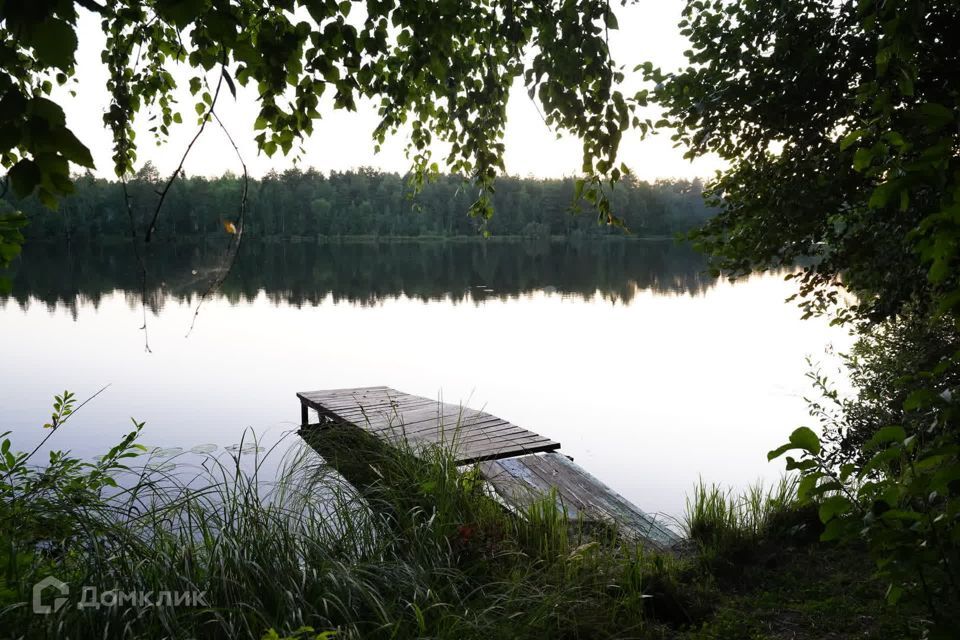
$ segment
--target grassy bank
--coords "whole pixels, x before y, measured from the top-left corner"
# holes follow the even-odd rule
[[[86,463],[56,456],[40,470],[4,448],[2,527],[4,581],[0,596],[0,632],[6,637],[135,637],[260,638],[264,637],[413,638],[744,638],[903,637],[912,631],[910,615],[882,608],[882,588],[870,580],[870,563],[860,550],[819,545],[816,513],[797,506],[792,482],[739,497],[703,484],[692,493],[685,526],[691,537],[679,550],[653,554],[626,542],[607,529],[570,524],[550,496],[524,514],[510,514],[488,495],[476,471],[458,469],[442,450],[423,459],[330,429],[314,443],[353,480],[350,486],[306,445],[263,452],[250,443],[234,452],[202,453],[197,461],[139,450],[140,425],[100,461]],[[32,585],[53,575],[70,587],[63,606],[43,615],[32,612]],[[265,475],[267,460],[283,455],[279,473]],[[50,434],[67,421],[55,411]]]

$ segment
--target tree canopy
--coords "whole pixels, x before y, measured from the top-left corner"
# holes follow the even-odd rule
[[[824,399],[811,405],[811,414],[824,429],[797,428],[785,445],[769,453],[772,459],[791,451],[786,467],[802,474],[800,493],[818,502],[826,538],[863,538],[870,544],[882,572],[891,578],[888,600],[895,602],[904,592],[925,600],[941,634],[955,634],[960,588],[960,348],[958,251],[960,246],[960,51],[955,43],[960,24],[960,4],[953,1],[793,0],[789,2],[693,0],[686,3],[681,29],[691,42],[685,69],[670,74],[646,65],[643,72],[657,86],[642,96],[665,108],[658,128],[669,128],[691,158],[712,152],[729,161],[729,168],[708,186],[708,198],[721,209],[694,237],[714,258],[715,267],[738,275],[800,262],[800,297],[809,314],[826,313],[856,329],[860,339],[847,360],[856,395],[844,399],[817,371],[811,374]]]
[[[860,296],[859,315],[876,319],[888,317],[918,298],[953,308],[960,300],[955,264],[960,196],[958,52],[955,41],[960,9],[956,2],[897,2],[806,0],[784,3],[715,1],[688,1],[681,28],[692,44],[687,53],[689,66],[673,75],[646,66],[647,77],[659,83],[649,97],[667,110],[659,125],[673,130],[690,158],[713,152],[731,163],[708,193],[723,212],[697,235],[703,247],[717,258],[717,267],[735,273],[792,264],[799,258],[816,258],[803,272],[805,288],[819,307],[837,299],[830,291],[839,283]]]
[[[410,131],[408,151],[416,181],[443,167],[472,180],[478,191],[469,211],[475,215],[490,216],[493,181],[503,170],[505,107],[514,80],[520,77],[550,126],[583,139],[583,175],[576,192],[597,205],[601,218],[613,219],[602,186],[617,181],[626,169],[615,162],[622,133],[629,125],[646,126],[633,114],[636,103],[616,88],[624,76],[611,59],[606,35],[618,22],[607,0],[548,2],[442,0],[438,2],[299,0],[262,1],[254,0],[115,0],[7,0],[0,3],[0,163],[8,172],[10,187],[18,195],[34,194],[50,207],[73,189],[69,166],[93,167],[92,156],[80,138],[67,127],[63,106],[51,97],[55,86],[68,84],[76,73],[78,8],[97,13],[107,39],[101,58],[108,68],[110,101],[103,118],[113,137],[113,169],[121,178],[133,172],[138,150],[133,124],[139,118],[152,117],[152,133],[162,142],[173,127],[194,120],[199,130],[216,119],[216,104],[223,91],[236,92],[236,85],[256,87],[259,111],[253,126],[259,149],[266,154],[293,153],[321,115],[323,94],[332,94],[332,108],[352,110],[361,98],[377,105],[380,121],[372,135],[380,143],[406,125]],[[23,218],[7,215],[0,223],[0,258],[7,262],[19,249]],[[189,88],[196,100],[189,115],[174,102],[177,66],[191,69]],[[443,144],[446,155],[437,162],[432,156],[435,141]],[[156,225],[153,221],[144,233],[148,240]]]

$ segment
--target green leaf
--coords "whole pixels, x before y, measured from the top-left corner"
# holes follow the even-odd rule
[[[841,495],[834,495],[824,499],[820,506],[818,511],[821,522],[826,523],[839,516],[845,515],[851,511],[852,505],[849,499]]]
[[[830,492],[838,492],[842,490],[842,485],[838,482],[834,480],[829,480],[825,482],[817,484],[808,490],[807,496],[811,498],[823,495]]]
[[[222,68],[221,71],[223,77],[234,99],[236,99],[236,87],[233,80],[230,76],[226,69],[227,68]]]
[[[883,138],[899,149],[904,148],[907,144],[904,138],[899,132],[890,130],[884,133]]]
[[[790,443],[788,443],[768,452],[767,456],[768,462],[778,457],[787,451],[792,450],[796,448]]]
[[[891,583],[888,587],[885,596],[886,600],[888,604],[893,605],[897,604],[903,593],[903,589],[901,587]]]
[[[840,142],[840,149],[845,150],[867,133],[867,129],[858,129],[849,133],[842,138]]]
[[[787,459],[786,470],[791,471],[795,470],[806,471],[816,468],[818,463],[813,459],[807,459],[798,461],[793,458],[788,456]]]
[[[857,465],[853,463],[847,463],[840,466],[840,479],[842,482],[847,480],[850,477],[856,472]]]
[[[879,209],[885,207],[889,201],[891,195],[894,190],[894,183],[889,182],[878,185],[872,192],[868,202],[868,207],[872,209]]]
[[[905,411],[912,411],[918,409],[925,408],[934,404],[938,395],[930,389],[919,389],[910,393],[903,403],[903,407]]]
[[[874,151],[869,148],[859,148],[854,155],[854,162],[853,166],[856,171],[862,171],[871,165],[874,155]]]
[[[864,445],[864,449],[869,450],[879,447],[880,445],[892,442],[902,442],[906,437],[906,432],[901,426],[887,426],[878,430]]]
[[[608,9],[605,14],[606,25],[608,29],[613,30],[619,30],[619,24],[616,16],[612,10]]]
[[[914,84],[912,79],[904,73],[897,80],[898,87],[903,95],[908,96],[914,96]]]
[[[941,129],[954,121],[954,114],[952,110],[941,104],[935,103],[924,103],[918,108],[918,112],[925,123],[930,129],[935,130]]]
[[[825,542],[835,540],[843,537],[846,532],[845,522],[841,519],[834,518],[827,523],[820,537],[820,540]]]
[[[171,22],[181,29],[186,27],[194,21],[209,5],[209,1],[199,0],[159,0],[156,4],[157,13],[165,19]]]
[[[772,460],[778,457],[787,451],[795,449],[801,449],[813,454],[819,453],[820,449],[820,444],[819,439],[815,433],[807,427],[799,427],[790,435],[789,442],[767,453],[768,460]]]
[[[812,430],[807,427],[799,427],[791,434],[789,439],[792,444],[813,454],[819,453],[820,449],[820,442],[818,437]]]
[[[901,451],[899,447],[894,446],[882,450],[873,456],[861,469],[858,474],[858,477],[863,478],[874,471],[881,469],[888,463],[895,459],[899,458]]]
[[[94,168],[94,162],[90,150],[68,129],[64,128],[55,134],[60,153],[68,160],[83,167]]]
[[[899,520],[911,522],[917,522],[923,520],[923,515],[915,511],[898,509],[890,509],[883,512],[880,516],[881,518],[889,520]]]
[[[11,168],[8,174],[12,189],[17,196],[24,197],[31,194],[42,179],[42,172],[36,162],[30,159],[22,159]]]
[[[77,46],[77,36],[73,26],[60,19],[51,18],[38,25],[32,30],[27,39],[33,50],[37,61],[46,66],[56,67],[64,70],[70,67],[74,61],[74,56]]]
[[[960,482],[960,465],[955,463],[941,469],[936,472],[930,482],[931,488],[938,490],[942,492],[947,492],[951,483]]]
[[[944,455],[930,455],[919,459],[914,464],[914,469],[919,472],[927,471],[935,468],[939,468],[948,458]],[[912,438],[916,436],[911,436]]]
[[[823,475],[819,472],[803,475],[798,483],[797,490],[797,497],[800,502],[808,502],[811,493],[816,487],[818,480]]]
[[[909,208],[910,200],[910,193],[906,189],[900,190],[900,198],[899,207],[900,211],[905,212]]]

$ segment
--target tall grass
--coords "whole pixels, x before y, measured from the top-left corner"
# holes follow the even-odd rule
[[[510,514],[486,494],[476,472],[459,470],[452,456],[440,449],[421,453],[386,448],[358,433],[331,428],[319,433],[313,445],[324,452],[325,461],[304,445],[260,451],[255,442],[236,451],[204,455],[200,462],[150,459],[120,475],[117,489],[78,503],[56,489],[42,505],[44,520],[63,524],[56,536],[8,527],[4,546],[31,550],[7,578],[0,633],[14,637],[107,638],[260,638],[273,630],[282,637],[303,628],[336,632],[338,638],[630,637],[643,633],[652,607],[669,611],[674,560],[652,557],[613,538],[570,541],[568,520],[550,497],[525,514]],[[153,593],[154,605],[161,592],[204,592],[201,606],[159,606],[128,601],[113,606],[77,607],[84,585],[107,591]],[[69,584],[71,591],[67,605],[47,616],[30,611],[31,585],[50,574]],[[265,472],[277,457],[283,458],[276,473]]]
[[[798,519],[797,482],[796,476],[785,476],[771,486],[765,487],[762,482],[752,485],[740,494],[715,484],[708,485],[701,479],[687,499],[684,527],[690,539],[696,542],[704,558],[709,561],[723,557],[736,559],[749,551],[760,540],[778,533],[784,528],[802,526],[802,514]]]

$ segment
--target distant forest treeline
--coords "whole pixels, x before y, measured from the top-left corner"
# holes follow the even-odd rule
[[[426,185],[414,198],[404,176],[365,169],[329,174],[294,169],[250,180],[244,230],[250,237],[339,236],[453,236],[476,235],[481,222],[465,214],[477,194],[471,185],[454,176],[442,176]],[[494,198],[495,215],[486,228],[494,235],[591,237],[623,234],[622,230],[601,225],[585,203],[579,215],[572,215],[574,184],[572,179],[541,179],[505,177],[497,180]],[[8,194],[7,203],[25,211],[32,219],[25,233],[29,239],[98,239],[130,235],[130,217],[124,203],[121,184],[87,175],[78,177],[75,193],[63,200],[58,213],[48,212],[36,200],[14,201]],[[706,220],[712,213],[703,203],[701,181],[661,181],[651,184],[628,178],[615,188],[611,196],[613,210],[637,236],[661,236],[691,229]],[[169,239],[223,233],[225,222],[236,221],[242,190],[242,179],[231,174],[217,178],[185,177],[175,180],[164,202],[156,234]],[[135,224],[141,235],[152,217],[164,179],[149,162],[128,184]]]

